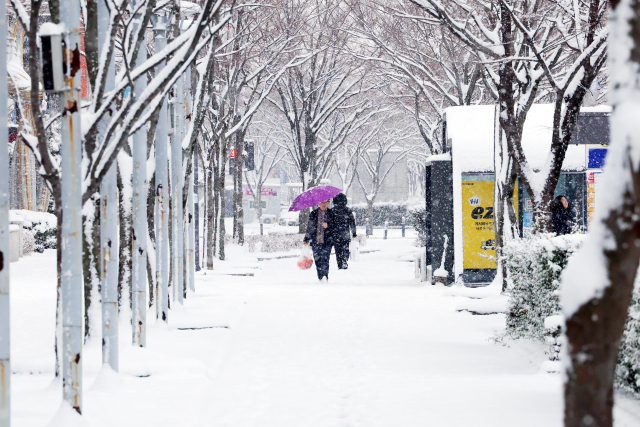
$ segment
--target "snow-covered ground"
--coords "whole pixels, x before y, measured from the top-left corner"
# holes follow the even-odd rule
[[[562,426],[562,376],[547,372],[542,346],[526,341],[503,346],[490,342],[490,338],[504,327],[504,314],[482,316],[456,311],[468,297],[450,293],[450,288],[426,285],[415,280],[413,263],[406,262],[416,250],[412,237],[400,238],[400,230],[390,230],[390,239],[381,240],[382,230],[377,230],[365,249],[378,251],[362,254],[359,262],[351,262],[349,270],[338,272],[333,255],[328,283],[318,283],[315,272],[297,270],[295,259],[259,260],[236,245],[228,248],[228,261],[216,263],[217,271],[197,273],[196,294],[189,293],[184,306],[171,309],[168,327],[156,322],[151,309],[147,349],[131,348],[130,324],[121,325],[120,375],[101,369],[100,338],[90,340],[84,350],[84,424],[92,426],[221,427],[422,426]],[[42,427],[50,424],[61,406],[61,385],[54,380],[55,250],[47,250],[11,264],[12,308],[13,427]],[[640,425],[639,402],[616,395],[616,427]],[[75,425],[67,415],[61,413],[51,425]],[[245,276],[223,275],[234,272]]]

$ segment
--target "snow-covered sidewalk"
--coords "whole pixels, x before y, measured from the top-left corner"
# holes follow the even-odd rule
[[[443,295],[444,288],[422,284],[413,278],[413,264],[402,260],[416,250],[408,239],[370,240],[367,248],[381,251],[364,254],[345,271],[338,271],[333,256],[329,284],[318,284],[314,271],[299,271],[293,258],[257,262],[236,247],[231,247],[225,268],[251,269],[255,276],[229,276],[198,273],[195,294],[189,295],[184,306],[170,310],[169,328],[153,321],[148,331],[148,349],[132,349],[129,325],[121,325],[121,355],[119,376],[101,369],[99,339],[89,341],[84,352],[84,419],[89,426],[227,426],[231,427],[412,426],[562,426],[562,376],[540,370],[545,358],[541,346],[525,341],[504,347],[488,340],[504,326],[504,314],[477,316],[455,310],[464,297]],[[14,427],[45,426],[54,418],[61,401],[60,384],[53,382],[53,347],[55,311],[55,251],[49,250],[12,264],[13,403]],[[617,395],[616,427],[637,425],[640,421],[639,403]]]

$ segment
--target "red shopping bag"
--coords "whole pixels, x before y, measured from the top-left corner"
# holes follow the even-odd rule
[[[298,258],[297,265],[300,269],[305,270],[311,268],[313,264],[312,254],[310,249],[308,245],[304,245],[301,252],[300,256]]]

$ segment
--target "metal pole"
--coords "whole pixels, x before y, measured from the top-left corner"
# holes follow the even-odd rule
[[[389,220],[385,221],[384,226],[384,240],[388,239],[387,238],[388,232],[388,221]]]
[[[197,141],[194,147],[194,156],[193,160],[194,168],[194,203],[194,229],[195,251],[195,271],[199,271],[200,269],[199,238],[199,192],[198,169],[199,158],[198,157],[198,146]]]
[[[184,282],[183,272],[184,266],[184,238],[183,215],[183,198],[182,189],[183,185],[182,164],[182,131],[181,127],[183,111],[183,105],[182,78],[179,78],[176,89],[177,93],[174,105],[174,126],[171,136],[171,172],[172,200],[173,214],[172,218],[173,230],[173,258],[174,266],[173,273],[174,299],[183,304]]]
[[[146,127],[142,127],[133,136],[132,152],[133,158],[133,179],[132,212],[133,232],[132,241],[133,245],[132,252],[132,342],[134,346],[146,347],[147,271],[147,203],[146,199],[148,183],[147,178],[147,140]],[[146,77],[144,76],[135,82],[134,97],[138,98],[146,88]],[[138,53],[136,63],[143,63],[147,58],[146,42],[143,40]],[[142,19],[142,14],[137,12],[132,34],[136,33]]]
[[[405,235],[405,227],[406,219],[403,215],[402,220],[402,236],[404,239]]]
[[[109,365],[116,373],[119,369],[118,344],[118,268],[119,264],[118,245],[119,240],[118,227],[117,164],[113,163],[101,183],[100,218],[101,275],[102,337],[102,362]],[[98,1],[98,50],[100,56],[108,37],[110,17],[109,11],[103,1]],[[107,75],[105,86],[106,91],[113,90],[115,83],[115,62],[113,58],[106,71]],[[106,126],[109,120],[109,115],[101,122],[101,137],[104,136]]]
[[[155,142],[156,162],[155,178],[156,190],[155,216],[156,236],[156,317],[168,323],[168,286],[169,270],[168,221],[169,211],[168,188],[168,129],[167,124],[168,116],[166,99],[162,104],[157,125]],[[155,51],[159,52],[166,47],[166,30],[168,21],[167,17],[158,15],[155,20]],[[164,60],[159,66],[158,73],[164,66]]]
[[[62,341],[62,371],[63,399],[77,411],[82,413],[82,385],[83,305],[82,252],[82,231],[81,148],[82,138],[81,134],[80,103],[81,74],[80,59],[81,52],[80,43],[80,7],[79,0],[67,0],[60,2],[60,17],[68,32],[66,38],[66,53],[70,66],[65,77],[69,89],[62,93],[61,146],[61,209],[63,214],[61,236],[62,241],[61,264],[62,271],[61,286],[63,336]]]
[[[0,118],[4,118],[0,123],[0,174],[0,427],[10,427],[10,381],[11,377],[10,356],[10,281],[9,268],[10,263],[9,246],[9,166],[7,116],[7,102],[0,102]],[[6,58],[6,2],[0,2],[0,58]],[[0,84],[0,100],[8,100],[7,85],[6,80]],[[6,61],[0,61],[0,75],[6,75]]]

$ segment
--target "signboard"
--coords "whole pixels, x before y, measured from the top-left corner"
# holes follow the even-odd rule
[[[493,181],[462,181],[463,245],[464,269],[480,269],[495,268],[495,253],[493,203]]]
[[[261,195],[264,196],[275,196],[277,195],[277,191],[275,189],[269,188],[262,188],[261,191]],[[249,188],[245,188],[245,195],[250,196],[251,194],[251,192]]]
[[[601,171],[589,171],[587,174],[587,222],[588,226],[590,226],[595,210],[596,200],[597,200],[599,184],[601,179]]]
[[[463,175],[462,190],[463,265],[463,269],[495,269],[495,238],[493,201],[494,189],[493,175]],[[517,190],[514,196],[514,202],[517,208]]]

